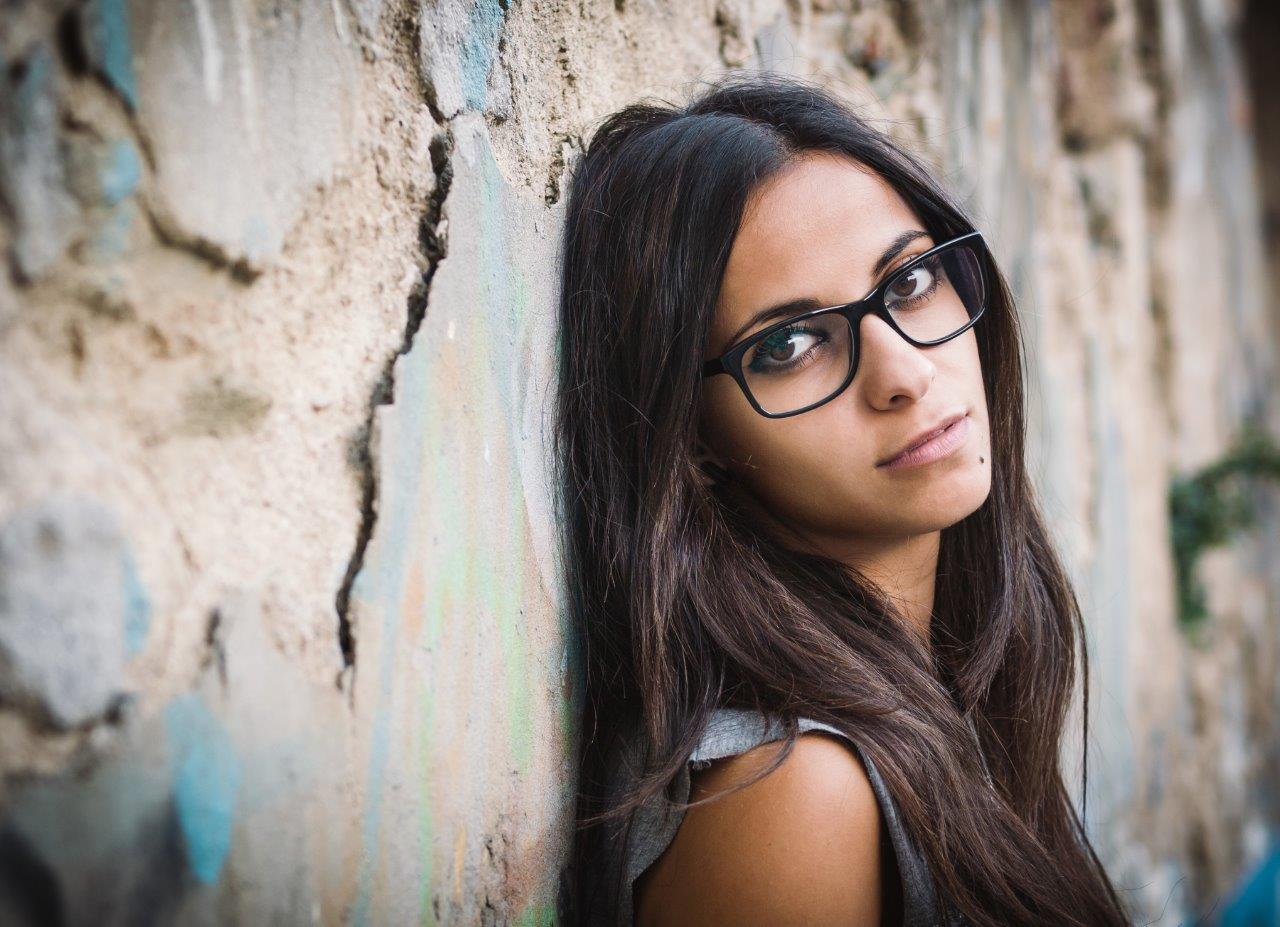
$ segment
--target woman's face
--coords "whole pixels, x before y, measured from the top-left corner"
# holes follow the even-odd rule
[[[932,348],[914,348],[878,317],[867,315],[860,322],[858,367],[845,392],[818,408],[788,418],[770,419],[756,413],[731,376],[719,375],[705,380],[699,432],[707,451],[742,484],[771,517],[784,520],[832,552],[938,530],[962,519],[980,506],[990,490],[990,440],[982,372],[974,329]],[[718,300],[706,358],[716,357],[742,338],[782,319],[769,319],[741,330],[761,309],[808,296],[824,307],[859,299],[900,266],[936,244],[899,194],[875,172],[841,156],[810,151],[799,157],[757,191],[733,245]],[[931,462],[895,469],[878,465],[917,435],[956,413],[966,415],[967,434],[957,450]],[[891,243],[913,229],[920,232],[876,275],[873,269]]]

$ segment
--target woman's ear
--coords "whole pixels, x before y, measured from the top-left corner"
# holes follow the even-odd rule
[[[706,487],[729,481],[731,475],[722,458],[708,447],[700,437],[695,440],[694,455],[693,459],[700,472],[699,477],[701,484]]]

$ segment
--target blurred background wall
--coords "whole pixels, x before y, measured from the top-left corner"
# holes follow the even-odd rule
[[[0,813],[0,923],[39,924],[554,924],[571,809],[577,662],[564,614],[545,438],[554,369],[555,260],[566,175],[601,116],[645,94],[677,101],[728,66],[800,72],[839,89],[882,128],[935,166],[985,231],[1019,296],[1029,359],[1032,467],[1081,593],[1092,653],[1087,823],[1142,923],[1269,924],[1280,882],[1280,521],[1275,483],[1237,477],[1275,462],[1241,437],[1249,426],[1280,433],[1276,283],[1280,267],[1280,16],[1270,0],[1083,0],[1051,2],[788,0],[553,2],[355,0],[8,0],[0,5]],[[1078,726],[1064,758],[1080,795]]]

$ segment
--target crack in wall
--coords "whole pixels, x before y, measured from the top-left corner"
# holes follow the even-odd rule
[[[60,14],[55,27],[54,44],[69,79],[82,82],[83,88],[96,87],[104,100],[110,100],[142,160],[145,176],[139,184],[136,196],[140,214],[159,245],[183,253],[216,269],[227,272],[235,282],[248,285],[262,275],[271,261],[260,263],[245,255],[234,253],[225,246],[187,229],[150,185],[158,170],[158,160],[151,138],[144,128],[136,106],[94,63],[85,43],[84,34],[89,27],[84,9],[70,8]],[[63,131],[86,131],[99,140],[111,138],[110,127],[101,121],[101,117],[82,123],[80,113],[73,111],[60,114]]]
[[[355,547],[342,583],[335,598],[338,621],[338,638],[343,660],[343,668],[337,679],[341,689],[344,676],[355,666],[356,648],[350,611],[351,588],[364,563],[365,553],[377,522],[378,480],[370,444],[373,438],[376,413],[379,406],[394,403],[395,367],[398,358],[408,353],[425,317],[432,278],[447,253],[447,223],[443,221],[443,209],[452,181],[452,155],[454,140],[450,124],[446,121],[430,142],[429,152],[437,183],[419,225],[419,247],[427,262],[427,268],[421,275],[409,294],[406,324],[401,346],[387,361],[382,374],[372,392],[368,416],[354,437],[350,449],[349,461],[359,475],[361,486],[361,512]]]

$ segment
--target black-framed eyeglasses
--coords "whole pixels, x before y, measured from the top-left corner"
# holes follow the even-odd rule
[[[898,268],[862,299],[839,305],[810,310],[757,331],[703,365],[703,377],[724,373],[733,377],[756,412],[770,418],[789,417],[817,408],[841,394],[855,378],[859,356],[858,332],[863,315],[874,314],[915,347],[930,347],[951,340],[970,328],[985,311],[989,290],[988,252],[980,231],[972,231],[936,246]]]

